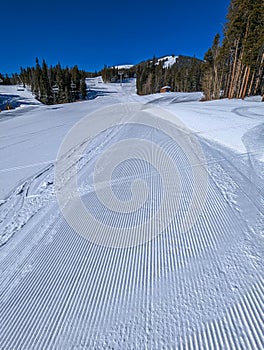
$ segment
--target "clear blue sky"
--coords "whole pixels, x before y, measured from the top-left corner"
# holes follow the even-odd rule
[[[72,66],[76,64],[81,68],[89,71],[100,70],[104,64],[113,65],[128,63],[133,64],[153,56],[161,56],[174,53],[202,58],[206,50],[210,47],[215,34],[222,31],[230,0],[224,0],[215,1],[209,0],[169,0],[165,1],[149,0],[139,0],[129,1],[114,0],[110,1],[104,0],[78,0],[70,1],[46,0],[42,1],[30,0],[1,1],[0,10],[1,14],[0,27],[1,33],[0,56],[0,73],[19,72],[19,68],[34,65],[36,56],[41,60],[45,58],[48,64],[56,64],[59,60],[62,65]]]

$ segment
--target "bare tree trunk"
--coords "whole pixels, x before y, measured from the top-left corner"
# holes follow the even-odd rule
[[[213,95],[215,99],[219,99],[220,92],[219,83],[218,72],[218,68],[216,64],[214,64],[214,80]]]
[[[240,81],[242,66],[242,61],[240,57],[238,60],[236,72],[234,79],[233,88],[231,92],[231,98],[237,98],[239,97],[238,90],[239,92]]]
[[[238,52],[238,41],[237,39],[236,44],[235,55],[234,62],[232,66],[232,72],[230,84],[228,88],[228,97],[229,99],[233,98],[234,85],[235,81],[234,79],[235,77],[236,67]]]
[[[251,81],[249,86],[248,93],[250,95],[252,95],[252,90],[253,84],[255,77],[256,72],[254,71],[251,77]]]
[[[227,78],[224,83],[225,83],[224,88],[225,91],[224,94],[225,97],[229,97],[229,94],[231,82],[232,68],[232,66],[229,62],[229,72]]]
[[[241,74],[242,84],[241,82],[238,94],[238,98],[242,98],[243,94],[244,87],[247,74],[248,68],[247,66],[246,66],[243,72],[243,74]],[[243,80],[242,78],[243,75]]]
[[[240,38],[240,42],[242,46],[242,48],[238,54],[238,50],[236,50],[236,56],[239,56],[234,60],[238,61],[237,68],[235,73],[233,88],[231,92],[231,98],[235,97],[238,98],[239,98],[241,90],[243,86],[243,74],[242,74],[244,67],[243,63],[244,49],[244,41],[245,43],[248,36],[249,28],[249,18],[248,18],[246,27],[245,34],[243,38]]]
[[[240,74],[240,80],[242,79],[242,84],[241,82],[238,90],[238,96],[236,97],[241,98],[242,98],[242,95],[245,81],[247,73],[248,67],[245,67],[245,71],[243,68],[242,72],[244,72]],[[243,80],[242,77],[242,75],[243,76]]]
[[[247,73],[245,73],[245,77],[244,88],[243,89],[241,98],[244,99],[247,91],[248,86],[248,82],[250,74],[251,69],[249,68],[251,67],[246,67],[246,68]]]
[[[256,94],[258,89],[261,82],[262,73],[263,71],[264,58],[264,54],[263,52],[260,64],[259,68],[260,67],[258,72],[256,81],[254,91],[254,95]]]

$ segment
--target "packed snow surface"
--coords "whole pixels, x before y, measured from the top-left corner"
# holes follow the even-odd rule
[[[105,84],[99,77],[86,80],[88,89],[94,98],[84,102],[47,106],[37,103],[28,91],[18,91],[13,87],[0,87],[0,95],[13,96],[27,106],[0,112],[0,350],[67,349],[264,349],[263,326],[263,294],[264,176],[264,104],[255,99],[200,102],[202,93],[176,93],[139,96],[135,94],[135,80],[125,84]],[[63,208],[59,204],[56,180],[63,184],[72,183],[72,169],[76,169],[78,192],[83,204],[105,228],[96,233],[96,226],[83,225],[87,236],[79,234],[67,219],[70,214],[76,225],[82,220],[76,206],[76,192],[69,192]],[[138,233],[152,238],[136,245],[117,247],[108,244],[113,227],[117,229],[138,227]],[[87,147],[77,139],[89,134],[93,130],[101,130]],[[136,203],[146,202],[131,213],[124,209],[131,201],[132,197]],[[172,220],[156,236],[151,233],[165,223],[169,214],[173,214]],[[58,180],[54,176],[61,162],[66,169]],[[112,166],[110,192],[104,176]],[[159,221],[154,217],[165,202],[170,204],[166,211],[160,211]],[[95,176],[100,176],[97,191],[94,184]],[[165,184],[172,186],[172,192],[165,191]],[[107,128],[114,117],[119,122]],[[88,122],[86,131],[82,126],[83,119]],[[190,219],[185,230],[183,226],[186,217]],[[76,127],[78,137],[70,138]],[[87,239],[92,229],[97,235]],[[97,244],[99,236],[106,244]],[[145,224],[153,218],[152,227]],[[143,158],[137,160],[133,152]],[[68,148],[63,154],[65,143]]]

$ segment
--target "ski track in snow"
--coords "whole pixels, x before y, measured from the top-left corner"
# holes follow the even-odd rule
[[[23,164],[6,163],[6,170],[18,167],[23,175],[13,181],[13,189],[8,192],[0,203],[0,350],[71,349],[77,350],[94,349],[246,349],[263,349],[264,300],[263,281],[264,194],[262,164],[253,139],[261,120],[261,109],[253,102],[249,106],[230,107],[235,118],[253,118],[256,124],[250,126],[243,139],[245,150],[239,153],[214,141],[195,128],[192,133],[200,143],[204,153],[209,178],[207,199],[203,211],[194,226],[184,234],[179,232],[178,228],[183,220],[194,188],[191,169],[180,149],[175,145],[170,148],[172,158],[178,162],[183,191],[180,205],[174,219],[164,232],[148,243],[133,248],[117,249],[100,246],[86,240],[72,230],[63,217],[58,206],[54,192],[54,162],[42,164],[48,159],[33,159],[33,166],[23,170]],[[96,161],[108,147],[129,136],[154,140],[158,144],[165,144],[163,136],[156,132],[151,134],[147,128],[135,128],[126,126],[111,130],[98,137],[80,158],[78,180],[83,201],[90,208],[102,219],[116,220],[115,216],[104,213],[95,195],[92,180]],[[195,108],[193,96],[182,106],[179,95],[138,97],[132,94],[134,86],[122,87],[100,83],[100,88],[115,90],[114,103],[107,97],[101,97],[80,105],[79,117],[90,109],[96,109],[105,101],[105,105],[121,102],[142,100],[149,105],[153,98],[153,105],[175,106],[175,112]],[[126,201],[131,194],[127,189],[133,178],[143,178],[147,181],[155,209],[160,194],[158,173],[144,162],[138,163],[131,160],[129,165],[121,164],[114,174],[118,193]],[[45,137],[50,134],[46,124],[37,132],[34,128],[28,133],[18,124],[17,137],[12,140],[11,148],[22,147],[15,141],[36,131],[35,137]],[[143,222],[152,208],[151,201],[139,214],[138,220]],[[63,125],[71,126],[66,112],[66,120],[57,120],[58,132]],[[67,128],[59,136],[60,142],[50,140],[56,152]],[[123,224],[129,225],[136,217],[122,216]],[[10,140],[8,138],[0,145],[5,153]],[[74,111],[78,104],[62,107]],[[205,115],[210,113],[210,102],[205,107]],[[2,175],[5,180],[10,172],[4,171]],[[226,112],[225,106],[215,102]],[[258,145],[264,145],[259,136]],[[53,150],[49,159],[55,159]],[[40,112],[46,107],[39,106]],[[183,102],[189,98],[185,94]]]

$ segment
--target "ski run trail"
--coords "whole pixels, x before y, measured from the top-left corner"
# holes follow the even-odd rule
[[[48,106],[37,103],[26,90],[20,94],[21,107],[0,113],[0,350],[73,350],[96,349],[225,349],[264,349],[263,235],[264,231],[264,104],[257,98],[200,102],[201,93],[173,93],[136,96],[134,79],[122,85],[105,83],[99,78],[87,79],[88,91],[94,98],[85,102]],[[71,130],[86,118],[89,132],[101,130],[86,147],[74,139],[60,160],[58,156],[66,136],[70,139]],[[81,201],[94,220],[83,221],[74,196],[68,189],[71,171],[76,165],[71,159],[71,154],[77,155],[77,185]],[[137,229],[135,241],[131,237],[116,239],[115,232],[132,232],[133,226]],[[19,95],[14,87],[0,86],[0,95]],[[81,234],[75,228],[81,222],[86,234]],[[63,208],[60,201],[60,190],[66,197]],[[94,183],[94,175],[99,175],[98,192]],[[131,211],[123,209],[135,202],[136,209]],[[110,118],[119,119],[118,123],[111,127]],[[60,173],[60,161],[68,169]],[[111,182],[105,180],[110,172]],[[172,187],[165,191],[166,183]],[[158,209],[167,204],[166,210]],[[159,219],[151,221],[158,214]]]

